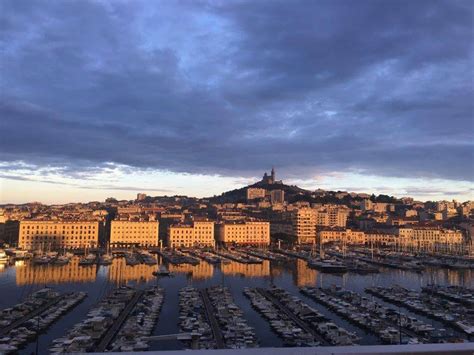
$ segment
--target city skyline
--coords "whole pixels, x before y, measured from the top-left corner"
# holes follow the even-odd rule
[[[261,180],[257,178],[251,179],[235,179],[237,185],[228,184],[228,189],[221,191],[203,189],[200,184],[209,177],[201,175],[197,177],[202,180],[197,182],[197,195],[187,194],[178,189],[174,190],[162,188],[163,189],[153,188],[148,190],[137,186],[135,187],[129,186],[114,188],[113,185],[103,185],[96,187],[77,184],[71,185],[78,190],[89,191],[89,194],[84,194],[80,200],[72,200],[67,196],[63,196],[59,198],[54,194],[47,200],[30,199],[23,201],[3,201],[4,197],[0,198],[0,204],[21,204],[35,202],[50,204],[73,203],[85,203],[93,201],[103,201],[107,198],[116,198],[119,200],[134,200],[137,194],[144,194],[150,196],[187,196],[193,198],[207,198],[220,195],[232,190],[239,189],[244,189]],[[374,188],[372,184],[374,180],[369,177],[365,177],[367,189],[361,188],[348,187],[332,188],[335,179],[345,184],[345,179],[337,176],[329,176],[329,180],[325,180],[327,176],[320,179],[315,179],[316,186],[307,185],[307,182],[296,179],[292,180],[284,180],[285,185],[293,185],[308,191],[309,192],[319,190],[366,194],[371,195],[388,195],[397,198],[410,197],[420,201],[430,201],[457,200],[461,202],[474,200],[473,190],[468,183],[465,187],[466,195],[457,195],[451,191],[444,189],[442,185],[442,181],[436,181],[441,185],[437,188],[427,188],[423,186],[424,181],[420,181],[420,186],[402,187],[398,190],[392,186],[383,186]],[[41,181],[42,184],[50,185],[55,188],[57,184],[61,185],[64,183],[58,183],[45,181]],[[196,182],[195,178],[188,175],[182,175],[182,179],[192,179]],[[206,191],[218,191],[215,193],[205,194]],[[176,175],[170,175],[172,179],[176,179]],[[419,197],[421,196],[427,197],[424,199]],[[28,196],[34,195],[29,192]],[[29,180],[20,180],[22,182]]]
[[[142,191],[152,195],[211,196],[249,184],[259,178],[261,171],[275,165],[286,182],[310,189],[342,190],[413,197],[421,200],[474,199],[474,137],[472,69],[472,7],[468,1],[402,1],[383,3],[361,0],[355,8],[344,1],[137,2],[74,1],[1,1],[2,26],[0,40],[4,49],[0,63],[1,76],[0,203],[21,203],[36,200],[46,203],[83,202],[109,197],[126,198]]]

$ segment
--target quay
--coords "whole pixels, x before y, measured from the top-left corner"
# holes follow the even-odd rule
[[[144,290],[138,290],[132,299],[128,303],[113,324],[107,331],[99,343],[96,348],[98,352],[104,352],[109,344],[110,344],[122,326],[122,325],[136,304],[141,298],[144,294]]]
[[[299,318],[284,305],[275,297],[268,291],[262,288],[257,288],[257,292],[261,295],[269,300],[281,311],[296,324],[302,329],[313,336],[320,344],[325,345],[329,345],[328,341],[325,339],[311,327],[305,322]]]
[[[217,348],[221,349],[225,348],[225,344],[219,324],[215,316],[215,311],[210,301],[207,289],[201,289],[200,294],[203,301],[206,313],[207,318],[209,321]]]

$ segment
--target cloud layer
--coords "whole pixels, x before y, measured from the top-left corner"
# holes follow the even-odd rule
[[[385,176],[433,178],[473,181],[474,174],[473,7],[470,1],[359,1],[355,4],[347,1],[156,1],[32,1],[2,0],[0,14],[1,76],[0,115],[1,119],[0,160],[66,169],[71,174],[104,167],[110,163],[145,169],[233,176],[251,176],[272,164],[302,178],[333,171],[356,172]]]

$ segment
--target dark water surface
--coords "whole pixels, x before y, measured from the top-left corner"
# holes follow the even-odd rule
[[[203,261],[198,265],[168,266],[176,277],[156,279],[151,273],[158,267],[145,265],[127,266],[123,258],[114,259],[113,265],[80,267],[76,257],[70,264],[62,266],[34,266],[26,261],[19,261],[11,265],[0,265],[0,309],[14,305],[36,290],[48,286],[60,291],[85,291],[89,295],[84,301],[61,318],[42,334],[39,340],[39,349],[41,354],[46,353],[52,341],[62,336],[76,323],[82,320],[88,311],[92,307],[114,287],[125,284],[140,287],[157,284],[161,285],[165,290],[165,299],[159,319],[154,331],[155,335],[178,333],[178,290],[186,285],[201,288],[217,285],[225,285],[229,288],[237,305],[241,307],[248,322],[255,330],[261,347],[281,346],[282,342],[271,330],[269,324],[251,307],[250,302],[242,293],[244,287],[268,287],[275,284],[298,296],[330,318],[337,324],[362,336],[361,344],[378,344],[377,338],[356,327],[299,293],[298,286],[325,286],[338,285],[364,294],[364,288],[371,286],[390,286],[396,284],[417,290],[427,284],[474,286],[474,274],[473,270],[459,271],[444,269],[428,269],[422,273],[383,268],[381,274],[363,275],[348,273],[342,276],[326,274],[307,268],[305,261],[297,260],[283,264],[266,261],[258,265],[247,265],[234,262],[227,265],[215,266]],[[177,341],[152,342],[152,349],[157,350],[182,349],[182,344]],[[35,350],[36,344],[32,342],[20,352],[28,355]],[[417,315],[415,316],[439,328],[444,326],[438,322]]]

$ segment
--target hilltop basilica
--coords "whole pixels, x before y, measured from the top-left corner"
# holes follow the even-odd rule
[[[270,175],[269,175],[265,172],[262,179],[262,182],[266,184],[281,184],[283,183],[282,180],[276,180],[276,176],[275,171],[273,166]]]

